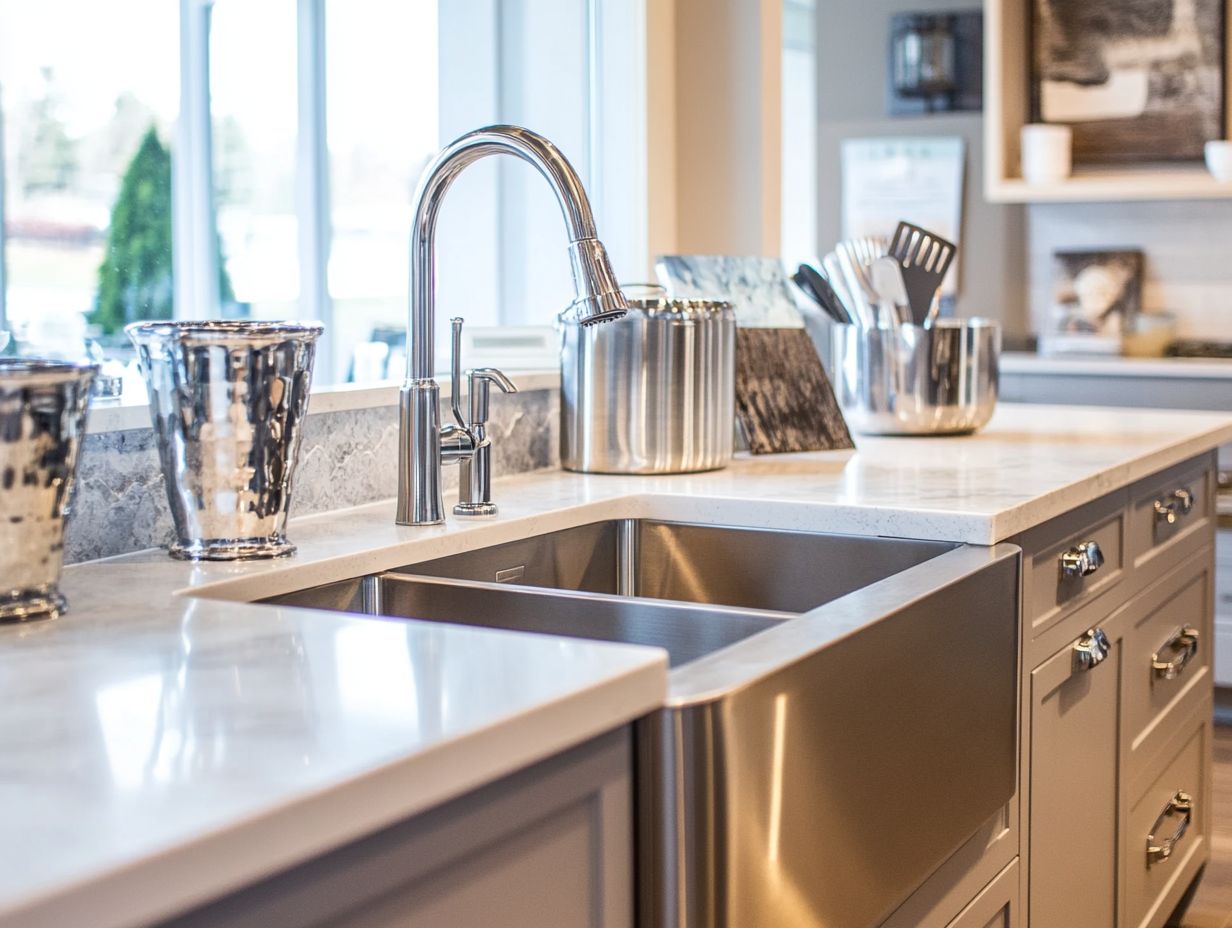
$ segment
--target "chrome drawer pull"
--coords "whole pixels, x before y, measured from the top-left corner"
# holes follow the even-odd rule
[[[1060,567],[1062,576],[1068,578],[1076,578],[1088,576],[1094,573],[1104,564],[1105,560],[1099,545],[1094,541],[1089,541],[1072,548],[1060,555]]]
[[[1153,505],[1156,522],[1171,525],[1176,523],[1180,517],[1187,515],[1192,511],[1194,504],[1194,497],[1192,491],[1188,488],[1178,488],[1166,497],[1154,501]]]
[[[1099,628],[1092,628],[1074,646],[1074,667],[1078,670],[1091,670],[1107,658],[1110,651],[1110,643],[1106,633]]]
[[[1170,639],[1152,656],[1152,666],[1156,679],[1171,680],[1177,678],[1191,660],[1198,654],[1200,634],[1198,630],[1191,626],[1184,626],[1174,632]]]
[[[1167,803],[1156,820],[1147,837],[1147,861],[1148,865],[1165,861],[1170,858],[1177,844],[1184,836],[1192,820],[1194,805],[1192,797],[1183,791],[1178,791]],[[1157,843],[1156,834],[1163,826],[1166,820],[1175,814],[1179,814],[1181,819],[1171,835]]]

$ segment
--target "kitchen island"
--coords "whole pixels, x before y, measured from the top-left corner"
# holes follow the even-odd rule
[[[496,483],[497,519],[424,528],[396,527],[389,503],[302,519],[291,526],[300,554],[289,561],[223,565],[184,565],[154,551],[68,568],[63,586],[73,609],[55,624],[0,629],[0,822],[0,926],[139,925],[158,923],[456,799],[618,728],[664,704],[667,664],[661,651],[431,623],[355,618],[247,602],[596,521],[635,518],[922,539],[985,546],[1047,534],[1024,561],[1024,673],[1067,650],[1073,632],[1097,611],[1130,630],[1138,627],[1117,612],[1138,598],[1164,595],[1138,579],[1153,552],[1136,552],[1131,540],[1139,488],[1154,500],[1154,481],[1199,493],[1198,515],[1214,503],[1193,478],[1213,471],[1213,448],[1232,440],[1232,418],[1209,414],[1002,405],[986,430],[965,438],[859,438],[857,453],[744,458],[716,473],[653,479],[543,472]],[[1118,564],[1089,589],[1077,587],[1031,613],[1033,580],[1055,582],[1054,548],[1090,525]],[[1003,815],[995,856],[980,848],[945,895],[952,901],[995,880],[1022,884],[1016,907],[1032,892],[1018,866],[1018,799]],[[1204,556],[1201,531],[1182,528],[1158,563],[1160,590],[1191,588],[1182,560]],[[1174,745],[1136,738],[1135,785],[1147,789],[1153,764]],[[938,901],[913,923],[944,917]],[[1026,731],[1031,726],[1030,692],[1022,701]],[[1024,748],[1023,777],[1035,776]],[[1203,708],[1191,694],[1182,709]]]

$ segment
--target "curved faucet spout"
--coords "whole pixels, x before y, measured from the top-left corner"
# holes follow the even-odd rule
[[[489,126],[464,135],[445,147],[424,172],[416,193],[410,249],[410,276],[407,344],[407,373],[400,397],[400,431],[398,523],[411,525],[434,524],[444,520],[440,485],[441,439],[438,386],[434,378],[435,298],[435,224],[446,192],[465,167],[490,154],[509,154],[527,161],[546,179],[557,197],[569,235],[569,251],[576,297],[570,308],[584,326],[622,317],[630,306],[620,289],[604,247],[598,239],[590,204],[576,171],[553,143],[532,131],[516,126]]]
[[[446,146],[424,171],[416,193],[410,257],[410,286],[407,373],[408,380],[426,379],[434,376],[435,295],[434,250],[436,222],[447,190],[462,171],[477,160],[493,154],[515,155],[532,165],[550,185],[561,208],[568,231],[570,255],[576,296],[575,309],[589,321],[600,322],[623,315],[628,307],[597,234],[589,201],[578,175],[561,151],[548,139],[523,127],[496,125],[472,131]]]

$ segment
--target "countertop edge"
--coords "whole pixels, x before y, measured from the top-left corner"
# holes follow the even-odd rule
[[[1145,478],[1202,454],[1215,451],[1219,447],[1232,441],[1232,422],[1145,454],[1129,462],[1109,468],[1094,477],[1088,476],[1055,491],[997,514],[991,520],[989,544],[999,543],[1070,511],[1076,505],[1131,486]],[[1084,495],[1076,499],[1079,490]]]
[[[572,693],[449,742],[397,758],[384,765],[193,840],[164,849],[73,885],[16,903],[0,913],[2,928],[64,928],[89,910],[92,928],[130,928],[171,918],[415,816],[624,725],[662,706],[666,698],[666,656],[644,649],[647,659],[582,691]],[[269,841],[270,833],[280,836],[276,844]]]

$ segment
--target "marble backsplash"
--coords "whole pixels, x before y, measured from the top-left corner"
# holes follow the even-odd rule
[[[72,563],[165,545],[172,539],[172,526],[152,429],[144,429],[88,434],[81,450],[76,487],[66,531],[66,563]],[[395,405],[372,408],[310,414],[306,421],[292,505],[292,517],[392,498],[396,493],[398,417]],[[555,389],[526,391],[494,400],[489,431],[494,443],[495,477],[559,466],[559,392]],[[458,480],[458,467],[444,467],[447,506],[452,504],[452,494]],[[450,421],[451,413],[443,407],[443,421]]]

